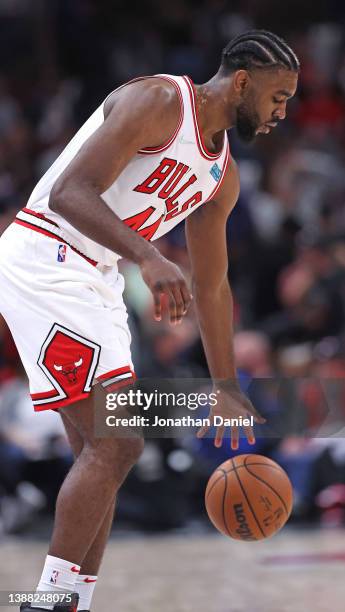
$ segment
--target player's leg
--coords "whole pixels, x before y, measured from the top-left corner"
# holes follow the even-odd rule
[[[118,490],[122,484],[131,468],[136,462],[143,448],[143,441],[139,437],[117,438],[96,438],[94,432],[94,418],[93,391],[89,398],[75,404],[60,409],[70,420],[82,438],[84,443],[81,452],[66,478],[62,486],[57,499],[54,529],[49,551],[49,555],[67,560],[80,566],[85,558],[111,505]]]
[[[79,597],[79,601],[78,610],[86,612],[90,610],[95,588],[97,584],[98,574],[113,521],[115,509],[116,496],[111,504],[100,528],[81,566],[80,573],[77,577],[74,591],[78,593]]]
[[[81,566],[80,575],[85,576],[97,576],[103,557],[105,549],[110,533],[114,518],[116,502],[116,495],[113,499],[94,540],[83,561]]]
[[[116,270],[97,270],[71,250],[64,265],[56,264],[56,241],[37,233],[31,232],[19,225],[8,230],[6,240],[2,237],[0,244],[0,282],[3,290],[0,294],[0,308],[12,332],[30,382],[30,391],[36,411],[57,407],[69,416],[83,441],[83,447],[77,460],[71,469],[58,496],[55,526],[50,551],[45,563],[38,591],[74,591],[81,564],[86,557],[104,522],[104,532],[100,536],[98,554],[100,559],[108,530],[106,517],[114,500],[116,493],[141,451],[142,441],[138,439],[95,439],[93,432],[93,393],[86,399],[93,381],[98,380],[103,388],[134,377],[130,354],[130,336],[127,326],[127,317],[122,298],[123,283]]]
[[[78,593],[79,597],[79,601],[78,610],[86,612],[90,609],[95,587],[96,586],[98,574],[102,559],[113,521],[115,509],[116,496],[111,504],[109,509],[86,556],[81,565],[80,573],[77,577],[74,591]],[[64,426],[75,460],[80,454],[84,444],[81,436],[75,427],[66,415],[60,413]]]
[[[97,576],[101,563],[106,545],[114,518],[116,499],[116,497],[111,503],[109,508],[93,542],[82,563],[80,573],[81,576]],[[60,413],[69,442],[75,459],[79,456],[83,447],[83,439],[73,424],[65,414]]]
[[[96,538],[100,528],[105,521],[116,494],[131,468],[135,463],[143,448],[143,441],[140,437],[115,438],[96,438],[94,432],[94,392],[91,392],[89,398],[60,409],[68,418],[82,439],[83,445],[79,455],[61,487],[57,500],[54,527],[51,543],[37,591],[50,591],[59,592],[64,591],[77,592],[76,584],[82,563]],[[104,542],[109,530],[109,522],[102,533],[103,544],[98,544],[99,559],[103,555]],[[90,602],[90,598],[84,593],[84,601]],[[77,608],[87,610],[82,602],[83,608]],[[25,607],[24,612],[28,612]]]
[[[79,455],[82,450],[84,444],[83,439],[75,427],[66,415],[59,411],[67,437],[70,446],[73,454],[74,460],[75,461]]]

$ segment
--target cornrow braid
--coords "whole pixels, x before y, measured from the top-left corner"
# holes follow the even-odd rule
[[[252,30],[236,37],[223,49],[222,56],[221,67],[226,70],[232,72],[236,70],[243,69],[249,70],[255,68],[273,68],[282,67],[292,71],[298,72],[300,68],[299,60],[294,52],[283,39],[268,31],[264,30]]]

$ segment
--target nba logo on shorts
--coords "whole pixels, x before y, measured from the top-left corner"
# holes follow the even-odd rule
[[[66,246],[65,244],[61,244],[58,246],[58,250],[57,261],[60,262],[65,262],[66,256]]]
[[[56,584],[59,573],[60,572],[56,570],[55,569],[52,573],[50,580],[50,583],[55,584]]]

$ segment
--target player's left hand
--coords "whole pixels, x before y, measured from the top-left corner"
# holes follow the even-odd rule
[[[254,422],[262,424],[267,420],[261,416],[254,407],[250,400],[244,395],[238,386],[232,382],[214,386],[217,394],[217,404],[210,408],[209,418],[212,425],[206,425],[200,428],[197,433],[197,438],[203,438],[212,426],[214,416],[220,416],[224,419],[229,419],[241,417],[246,418],[254,417]],[[238,449],[239,443],[239,426],[233,426],[230,433],[231,443],[231,448],[234,450]],[[222,444],[225,431],[225,425],[219,425],[216,430],[214,445],[219,448]],[[252,427],[250,425],[243,426],[243,430],[250,445],[255,443],[255,435]]]

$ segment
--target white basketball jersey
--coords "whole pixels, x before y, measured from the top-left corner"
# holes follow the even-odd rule
[[[136,154],[114,182],[101,196],[107,205],[132,229],[148,240],[154,240],[164,235],[195,210],[213,198],[222,182],[229,159],[229,149],[227,136],[225,131],[222,149],[218,154],[207,152],[198,124],[195,91],[192,81],[187,77],[164,75],[154,75],[173,84],[177,92],[180,104],[180,114],[176,130],[169,140],[160,147],[143,149]],[[105,265],[114,265],[120,256],[83,235],[62,217],[50,209],[48,205],[50,192],[55,182],[83,145],[104,121],[104,101],[79,130],[36,186],[31,195],[26,210],[33,213],[21,211],[17,217],[24,223],[32,221],[34,215],[36,224],[43,230],[52,231],[52,221],[55,225],[54,232],[89,258]]]

